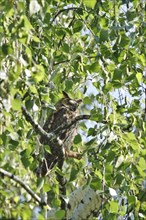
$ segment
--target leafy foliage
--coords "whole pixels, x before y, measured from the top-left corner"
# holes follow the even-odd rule
[[[59,185],[55,175],[55,171],[60,172],[67,178],[67,196],[80,186],[88,185],[103,194],[104,206],[94,215],[97,220],[99,216],[103,219],[144,219],[146,215],[146,204],[145,199],[146,181],[145,166],[146,152],[145,148],[146,144],[146,106],[144,94],[146,90],[144,35],[145,37],[144,1],[140,0],[112,1],[85,1],[33,0],[29,1],[21,0],[14,1],[8,0],[1,0],[0,11],[0,38],[1,42],[0,57],[1,62],[0,71],[0,91],[1,95],[0,102],[1,109],[0,158],[0,167],[18,176],[37,194],[47,193],[49,206],[53,207],[56,211],[56,219],[63,219],[65,215],[64,210],[60,210],[61,203],[59,193]],[[81,160],[66,159],[66,163],[62,171],[52,170],[49,178],[37,178],[34,173],[39,161],[43,155],[38,146],[38,135],[24,117],[20,108],[23,103],[34,119],[41,125],[54,108],[55,103],[62,97],[63,89],[73,97],[82,98],[83,102],[81,109],[81,113],[91,114],[91,120],[81,121],[78,133],[74,140],[73,148],[83,152],[83,156]],[[0,219],[31,219],[38,212],[37,219],[45,219],[45,209],[41,208],[22,187],[12,180],[2,176],[0,180]],[[109,123],[101,123],[105,120]]]

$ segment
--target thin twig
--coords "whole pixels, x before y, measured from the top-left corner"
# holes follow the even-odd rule
[[[60,47],[63,41],[66,36],[66,33],[65,33],[62,38],[59,42],[58,45],[58,49]],[[68,28],[71,27],[74,21],[75,17],[75,15],[74,15],[68,26]]]
[[[65,11],[74,10],[78,10],[79,9],[83,10],[83,8],[79,7],[72,7],[68,8],[62,9],[55,14],[52,20],[52,24],[59,15],[60,14]]]
[[[61,60],[63,61],[56,62],[53,64],[54,66],[62,63],[69,62],[71,61],[69,60]]]
[[[31,190],[29,186],[24,183],[23,180],[22,180],[18,177],[7,171],[1,168],[0,169],[0,173],[3,175],[8,177],[21,185],[32,197],[33,198],[41,205],[47,205],[48,208],[51,209],[48,205],[41,201],[41,199],[38,195],[34,193],[35,192]]]

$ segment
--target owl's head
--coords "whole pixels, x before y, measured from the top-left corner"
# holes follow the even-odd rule
[[[58,104],[67,108],[69,111],[73,111],[73,112],[77,110],[78,106],[81,104],[82,100],[83,99],[71,99],[68,94],[64,91],[63,90],[63,94],[64,98],[61,99],[57,105],[58,108]]]

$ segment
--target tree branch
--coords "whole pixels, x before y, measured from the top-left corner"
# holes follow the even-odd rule
[[[70,128],[71,126],[79,121],[84,120],[90,119],[91,117],[91,115],[79,115],[75,117],[70,123],[65,126],[63,125],[58,127],[54,132],[54,134],[59,134],[60,130],[62,133],[62,130],[65,130]],[[104,120],[99,123],[107,124],[107,121],[105,120]]]
[[[54,62],[53,66],[54,64],[54,66],[62,63],[69,62],[70,62],[69,58],[68,60],[63,60],[58,62]]]
[[[49,143],[54,137],[55,139],[55,134],[58,134],[59,132],[60,131],[70,128],[71,126],[81,120],[88,119],[92,116],[88,115],[80,115],[73,119],[69,124],[65,126],[63,125],[58,127],[54,132],[50,132],[48,133],[38,124],[37,124],[29,113],[24,106],[20,107],[22,108],[22,112],[26,119],[32,126],[33,128],[36,132],[37,133],[43,136],[45,136],[45,137],[48,141]]]
[[[47,133],[40,125],[36,123],[32,117],[28,112],[24,106],[22,106],[22,112],[28,122],[30,122],[30,123],[35,131],[42,136],[44,136],[48,141],[48,145],[49,143],[52,139],[56,138],[56,134],[59,135],[59,132],[63,130],[69,129],[71,126],[79,121],[89,119],[91,118],[91,115],[79,115],[72,120],[69,124],[60,126],[57,128],[52,132]],[[105,124],[108,122],[104,120],[100,122]]]
[[[59,41],[58,45],[58,49],[59,48],[63,41],[66,36],[66,32],[62,37],[63,38]],[[75,17],[75,15],[74,15],[68,26],[68,28],[71,27],[74,21]]]
[[[26,120],[31,124],[36,133],[37,133],[41,135],[46,137],[45,138],[49,141],[54,135],[54,133],[50,132],[51,133],[47,133],[39,124],[37,124],[29,113],[24,106],[21,107],[22,111],[23,115],[24,115]]]
[[[48,205],[41,201],[41,198],[31,190],[29,186],[24,183],[23,180],[22,180],[18,177],[7,171],[1,168],[0,169],[0,173],[3,175],[8,177],[21,185],[32,197],[36,201],[42,206],[43,205],[47,205],[48,208],[51,209]]]
[[[69,128],[74,124],[81,120],[88,119],[90,119],[91,116],[89,115],[80,115],[76,117],[69,123],[70,124],[60,126],[56,129],[55,129],[54,133],[57,134],[59,133],[59,131],[65,130]]]
[[[57,17],[58,16],[60,16],[58,15],[65,11],[74,10],[82,9],[83,10],[81,7],[69,7],[71,8],[66,8],[62,9],[55,14],[52,20],[52,24],[54,22]]]

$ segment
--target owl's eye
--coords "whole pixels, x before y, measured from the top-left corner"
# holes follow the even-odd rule
[[[78,107],[78,103],[77,102],[73,100],[69,100],[68,106],[71,111],[76,111],[77,107]]]
[[[77,106],[77,102],[73,100],[69,100],[69,104]]]

